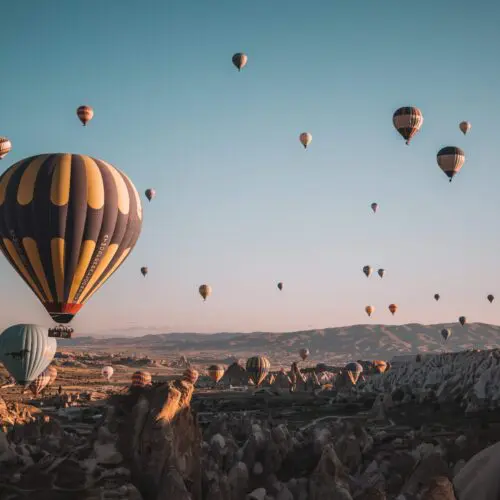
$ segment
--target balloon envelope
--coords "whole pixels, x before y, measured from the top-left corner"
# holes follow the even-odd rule
[[[437,154],[437,161],[438,165],[441,169],[447,176],[451,182],[453,178],[461,169],[465,161],[465,154],[463,150],[457,147],[453,146],[448,146],[441,149]]]
[[[299,355],[303,361],[304,360],[307,359],[307,358],[309,355],[310,354],[309,349],[305,348],[301,348],[299,351]]]
[[[0,160],[2,159],[11,151],[12,147],[11,142],[8,138],[4,137],[0,137]]]
[[[208,373],[210,378],[216,383],[221,379],[224,374],[225,370],[224,366],[222,365],[210,365],[208,369]]]
[[[371,206],[372,211],[375,213],[377,212],[379,206],[378,203],[372,203]]]
[[[248,359],[246,365],[246,370],[249,375],[251,380],[255,383],[256,386],[260,385],[265,378],[269,372],[270,368],[270,363],[266,356],[256,356]]]
[[[55,338],[48,337],[48,329],[39,325],[27,324],[18,324],[10,327],[5,330],[0,337],[0,359],[8,371],[16,380],[20,384],[25,385],[36,379],[47,366],[51,363],[56,351],[57,343]]]
[[[281,291],[283,288],[283,283],[281,282],[280,281],[277,285],[278,289]]]
[[[199,292],[203,299],[205,300],[211,295],[212,291],[210,285],[204,284],[199,287]]]
[[[145,191],[145,194],[149,202],[150,201],[156,196],[156,194],[155,190],[150,188]]]
[[[311,142],[312,140],[312,136],[310,133],[306,132],[300,134],[299,139],[301,143],[304,147],[306,149]]]
[[[78,117],[84,126],[93,118],[94,114],[93,108],[89,106],[85,105],[81,105],[83,106],[78,107],[77,112],[76,112]]]
[[[242,53],[237,53],[233,55],[232,60],[233,64],[238,68],[238,71],[242,71],[240,70],[246,65],[248,60],[248,56],[246,54]]]
[[[463,134],[466,135],[469,130],[471,129],[471,125],[470,122],[464,121],[462,121],[459,125],[459,127]]]
[[[112,366],[106,366],[102,368],[101,373],[104,378],[105,378],[109,381],[111,378],[114,372],[114,370]]]
[[[139,237],[142,224],[142,208],[138,193],[127,176],[106,162],[82,155],[56,153],[34,156],[20,161],[6,170],[0,178],[0,249],[9,262],[36,295],[56,323],[69,323],[87,301],[123,263],[132,250]]]
[[[403,107],[396,110],[393,115],[393,125],[405,140],[407,145],[409,144],[412,138],[420,129],[423,123],[423,116],[420,110],[415,107]]]
[[[49,372],[46,370],[44,370],[29,386],[29,388],[34,395],[36,396],[46,387],[50,384],[51,377]]]
[[[438,300],[439,302],[440,296],[439,294],[435,294],[434,297],[434,298],[437,302]]]

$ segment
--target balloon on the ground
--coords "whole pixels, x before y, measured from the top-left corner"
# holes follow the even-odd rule
[[[19,384],[25,385],[33,381],[51,363],[56,351],[57,343],[55,339],[48,336],[48,329],[39,325],[27,324],[16,324],[6,329],[0,336],[0,358],[8,372],[12,375]]]
[[[420,110],[415,107],[403,107],[396,110],[393,115],[393,123],[395,128],[406,141],[408,146],[411,140],[420,129],[423,123],[423,116]]]
[[[125,261],[139,238],[142,224],[142,210],[140,198],[133,184],[127,176],[105,161],[82,155],[56,153],[39,155],[24,159],[10,167],[0,178],[0,249],[12,266],[36,295],[56,323],[69,323],[87,301]]]
[[[78,117],[84,126],[86,126],[89,121],[92,120],[93,116],[94,116],[94,112],[92,107],[85,105],[81,105],[83,106],[78,107],[76,112]]]
[[[373,366],[375,371],[378,373],[384,373],[388,368],[388,363],[382,360],[374,360],[372,363]]]
[[[11,151],[12,147],[11,141],[8,138],[4,137],[0,137],[0,160],[2,159]]]
[[[255,356],[248,359],[246,363],[246,370],[250,378],[256,386],[259,386],[265,378],[269,372],[270,368],[270,363],[267,357],[263,356]]]
[[[47,371],[49,370],[44,370],[29,386],[29,388],[34,395],[36,396],[46,387],[50,384],[51,377],[49,372]]]
[[[237,67],[238,71],[242,71],[240,70],[246,65],[248,61],[248,56],[244,53],[237,53],[233,55],[232,60],[233,64]]]

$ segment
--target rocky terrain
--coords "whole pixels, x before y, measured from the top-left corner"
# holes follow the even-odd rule
[[[355,385],[338,372],[335,382],[311,391],[278,391],[274,383],[259,389],[225,390],[196,387],[177,375],[167,382],[133,390],[121,382],[113,386],[92,386],[94,390],[71,390],[20,401],[11,388],[1,391],[0,412],[0,499],[58,499],[233,500],[365,500],[386,499],[409,500],[498,500],[500,491],[498,444],[500,437],[500,384],[500,350],[427,355],[394,366],[385,374],[372,375]],[[472,457],[481,451],[485,456]]]
[[[92,350],[121,350],[129,352],[152,354],[166,358],[177,357],[184,353],[195,363],[229,362],[234,356],[245,358],[259,353],[267,355],[273,364],[289,366],[292,361],[296,360],[299,348],[305,347],[310,350],[310,362],[342,363],[352,359],[365,359],[369,356],[373,359],[389,359],[396,355],[426,352],[456,351],[475,348],[485,349],[492,348],[500,343],[500,327],[481,323],[471,323],[463,327],[456,323],[430,325],[412,324],[394,326],[371,324],[293,332],[273,333],[262,332],[246,333],[221,333],[210,335],[193,333],[144,335],[139,337],[117,337],[115,331],[113,338],[80,336],[64,341],[64,347]],[[453,333],[445,347],[439,332],[444,328],[450,328]]]

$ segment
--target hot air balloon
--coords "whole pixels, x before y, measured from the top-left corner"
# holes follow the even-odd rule
[[[448,176],[450,183],[454,176],[459,172],[463,165],[465,161],[465,154],[463,150],[457,147],[452,146],[448,146],[441,149],[437,154],[437,162],[442,171]]]
[[[52,385],[55,381],[57,377],[57,372],[58,374],[56,367],[52,365],[51,365],[47,367],[46,372],[49,374],[50,378],[48,385]]]
[[[379,276],[381,277],[379,278],[383,278],[385,274],[385,269],[381,269],[383,268],[379,269],[378,268],[378,272],[377,270]]]
[[[2,159],[11,151],[12,147],[11,142],[8,138],[4,137],[0,137],[0,160]]]
[[[491,294],[490,293],[487,297],[487,299],[491,304],[494,300],[494,296]]]
[[[108,365],[109,366],[104,366],[101,371],[102,376],[109,382],[114,372],[114,368],[113,367]]]
[[[144,276],[145,278],[148,273],[148,267],[141,267],[141,270],[140,270],[143,276]]]
[[[451,330],[445,328],[441,330],[441,335],[444,341],[446,342],[451,335]]]
[[[232,56],[232,60],[233,64],[237,67],[238,71],[242,71],[240,70],[247,64],[248,58],[246,54],[242,53],[237,53]]]
[[[362,365],[356,362],[350,362],[345,365],[345,370],[351,374],[351,379],[354,384],[356,384],[359,378],[359,377],[363,371],[363,369]]]
[[[466,317],[465,316],[461,316],[459,319],[460,324],[463,326],[464,326],[467,321]]]
[[[211,379],[216,383],[223,377],[225,370],[224,366],[220,365],[212,365],[208,367],[208,374]]]
[[[49,385],[51,377],[47,370],[44,370],[29,386],[29,388],[34,395],[38,396],[41,391],[47,386]]]
[[[379,360],[374,360],[372,363],[374,369],[376,373],[384,373],[388,368],[387,364],[385,361]]]
[[[363,273],[369,278],[371,275],[373,271],[373,268],[368,265],[367,265],[363,267]]]
[[[37,296],[56,323],[69,323],[87,301],[119,267],[131,252],[140,234],[142,222],[142,208],[138,193],[127,176],[106,162],[83,155],[59,154],[40,155],[28,158],[13,165],[0,177],[0,248],[9,262]]]
[[[6,329],[0,337],[0,360],[11,375],[16,379],[17,383],[24,385],[28,384],[34,380],[51,362],[56,352],[57,344],[56,339],[48,337],[48,332],[47,328],[41,326],[30,324],[16,324]]]
[[[92,107],[85,105],[81,105],[83,106],[78,107],[77,112],[76,111],[78,117],[84,126],[86,126],[89,121],[93,119],[94,112]]]
[[[132,387],[140,387],[142,388],[151,385],[152,379],[150,373],[146,371],[136,371],[132,376]]]
[[[304,132],[300,134],[299,139],[305,150],[308,147],[312,140],[312,136],[311,134],[307,132]]]
[[[210,285],[204,284],[199,287],[199,292],[205,302],[207,298],[211,295],[212,291]]]
[[[299,355],[303,361],[308,357],[310,353],[308,349],[306,348],[301,348],[299,351]]]
[[[192,384],[192,385],[196,384],[197,381],[199,377],[199,375],[198,371],[192,368],[187,368],[183,373],[183,380],[184,380]]]
[[[398,308],[399,307],[395,304],[390,304],[388,307],[388,308],[392,315],[394,315]]]
[[[375,307],[370,305],[369,305],[365,307],[365,311],[370,318],[372,314],[375,310]]]
[[[283,288],[283,283],[281,282],[280,281],[277,285],[278,289],[281,291]]]
[[[371,208],[374,213],[376,213],[378,209],[379,206],[377,202],[376,204],[375,202],[371,204]]]
[[[407,146],[409,144],[412,138],[420,129],[424,120],[421,111],[415,107],[403,107],[396,110],[393,115],[393,122],[394,126],[400,134],[406,141]]]
[[[434,296],[434,299],[437,301],[439,301],[440,297],[440,295],[436,293]]]
[[[248,372],[250,379],[254,382],[256,386],[259,386],[265,378],[269,372],[270,368],[270,363],[268,359],[264,356],[255,356],[248,359],[246,363],[246,371]]]
[[[149,202],[150,201],[156,196],[156,192],[154,189],[150,188],[145,190],[145,195]]]
[[[471,126],[470,122],[464,121],[462,121],[459,125],[459,127],[463,134],[466,135],[471,128]]]

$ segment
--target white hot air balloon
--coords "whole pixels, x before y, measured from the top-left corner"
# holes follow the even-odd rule
[[[114,372],[114,370],[112,366],[106,366],[102,368],[101,372],[104,378],[109,381],[111,378]]]

